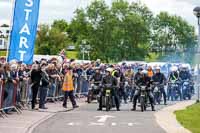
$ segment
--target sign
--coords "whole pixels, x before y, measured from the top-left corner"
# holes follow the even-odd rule
[[[34,51],[34,47],[35,39],[37,31],[37,26],[38,20],[39,8],[40,0],[15,0],[14,14],[13,17],[13,25],[10,38],[10,43],[8,57],[8,62],[12,60],[22,61],[23,63],[28,64],[32,64],[33,60]]]

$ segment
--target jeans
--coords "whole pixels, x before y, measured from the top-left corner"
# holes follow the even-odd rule
[[[160,89],[162,96],[163,94],[164,104],[166,104],[167,100],[166,101],[167,97],[167,96],[164,88],[162,88]]]
[[[51,83],[50,89],[49,89],[48,93],[48,97],[55,97],[56,87],[56,83]]]
[[[83,94],[87,94],[89,86],[89,82],[87,80],[83,79],[82,81],[81,92]]]
[[[122,86],[119,90],[120,97],[120,101],[122,101],[122,98],[126,104],[127,102],[127,93],[125,88],[123,87]]]
[[[74,91],[65,91],[64,93],[64,97],[63,106],[67,106],[67,102],[68,96],[71,102],[73,107],[77,105],[75,99],[73,92]]]
[[[45,106],[45,102],[47,94],[48,88],[49,87],[43,86],[39,88],[40,92],[40,99],[39,104],[39,108],[44,108]]]

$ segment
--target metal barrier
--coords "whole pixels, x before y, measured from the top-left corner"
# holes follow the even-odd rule
[[[3,111],[3,104],[4,94],[2,84],[0,84],[0,116],[4,118],[4,115],[2,115],[6,113]]]
[[[14,110],[19,114],[22,112],[17,108],[16,103],[17,89],[17,85],[16,85],[12,83],[2,83],[0,89],[1,87],[0,93],[1,95],[0,110],[2,114],[2,116],[7,116],[6,113],[8,113],[12,110]]]
[[[17,85],[14,85],[14,87],[9,87],[4,83],[0,85],[0,116],[4,117],[8,116],[6,114],[7,111],[10,111],[14,109],[18,114],[22,113],[21,108],[22,110],[27,109],[29,109],[32,98],[31,99],[32,94],[31,85],[29,79],[28,79],[24,81],[19,81]],[[82,96],[86,96],[88,92],[89,83],[85,78],[81,77],[74,80],[74,84],[75,88],[74,92],[78,97],[79,98]],[[63,94],[62,87],[63,81],[56,81],[56,87],[54,91],[53,92],[53,96],[49,97],[48,95],[46,99],[54,99],[55,101],[59,101],[63,100],[64,96]],[[38,91],[38,95],[37,100],[39,100],[39,92],[41,91]]]
[[[19,81],[19,85],[20,97],[20,103],[22,104],[20,104],[22,107],[29,108],[29,105],[31,101],[31,94],[32,96],[31,91],[30,79],[28,79],[20,82]]]

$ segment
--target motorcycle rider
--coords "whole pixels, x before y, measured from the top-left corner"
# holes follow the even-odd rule
[[[160,84],[161,85],[162,85],[166,84],[166,78],[164,74],[160,72],[162,71],[161,70],[160,67],[156,67],[155,71],[156,69],[156,73],[153,75],[152,80],[154,82],[159,82]],[[166,97],[167,99],[166,93],[164,87],[165,86],[161,86],[161,88],[160,89],[162,96],[163,94],[164,104],[167,105],[167,102]]]
[[[99,85],[101,83],[103,76],[100,71],[100,68],[98,67],[95,68],[95,73],[94,74],[91,78],[90,81],[94,82],[95,85]]]
[[[171,68],[171,72],[169,76],[169,80],[167,81],[174,81],[178,80],[179,77],[178,68],[175,66]]]
[[[103,77],[103,76],[100,71],[100,68],[98,67],[95,68],[95,73],[94,74],[91,78],[90,81],[91,85],[91,89],[92,88],[88,93],[88,100],[87,98],[88,101],[86,102],[91,102],[89,100],[89,96],[92,95],[92,96],[95,95],[99,95],[101,88],[101,84]],[[93,89],[94,86],[92,86],[93,85],[97,86],[97,89]]]
[[[188,80],[186,79],[191,80],[191,76],[192,77],[189,71],[187,66],[186,65],[182,65],[179,75],[180,80]]]
[[[147,75],[147,71],[145,70],[142,69],[144,68],[139,67],[134,79],[135,83],[136,86],[138,87],[142,85],[148,86],[146,87],[149,88],[150,88],[151,84],[151,77],[150,79]],[[137,99],[138,99],[140,95],[140,91],[141,90],[137,89],[136,88],[133,100],[133,109],[130,110],[135,111],[136,109]],[[154,97],[151,91],[152,90],[148,90],[147,88],[147,97],[148,95],[149,99],[151,105],[152,111],[155,111],[154,102]]]
[[[181,89],[183,86],[184,80],[188,80],[191,84],[192,82],[192,75],[191,75],[187,66],[188,65],[183,64],[181,67],[179,75],[179,78],[181,82],[181,87],[180,85]],[[190,90],[192,94],[193,85],[192,85],[190,89]]]
[[[170,68],[171,70],[171,72],[169,76],[168,81],[170,83],[175,83],[179,80],[179,76],[178,69],[176,66],[174,66]],[[173,101],[174,97],[175,94],[173,93],[175,93],[171,88],[169,84],[167,91],[168,89],[168,95],[167,93],[168,97],[168,101],[170,98],[170,96]],[[178,89],[179,93],[181,93],[180,90],[181,89]]]
[[[107,76],[103,77],[102,81],[102,85],[103,89],[100,96],[99,106],[98,110],[101,111],[102,109],[102,99],[104,95],[105,97],[105,91],[104,89],[107,84],[111,84],[111,90],[112,88],[111,93],[114,97],[115,102],[117,110],[118,111],[120,111],[119,106],[120,106],[119,101],[119,99],[116,88],[117,84],[117,79],[112,76],[112,73],[113,69],[111,68],[107,68],[106,71],[106,75]]]

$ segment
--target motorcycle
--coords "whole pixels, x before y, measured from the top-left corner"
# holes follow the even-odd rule
[[[187,78],[187,80],[183,80],[182,83],[182,96],[185,101],[187,99],[190,100],[192,96],[191,91],[191,87],[190,82]]]
[[[171,96],[171,101],[174,101],[178,99],[179,97],[181,101],[182,97],[182,95],[180,87],[179,88],[180,83],[177,79],[176,81],[172,81],[168,83],[168,100],[169,100]]]
[[[160,104],[162,98],[161,89],[160,91],[161,87],[164,87],[158,82],[153,82],[153,92],[155,100],[155,105],[156,103]]]
[[[100,82],[94,82],[93,84],[92,82],[90,89],[89,87],[87,98],[87,102],[90,103],[94,100],[99,100],[100,95],[99,97],[100,90],[100,86],[101,88]]]
[[[147,101],[148,97],[147,99],[147,87],[145,86],[139,86],[140,92],[140,100],[139,98],[141,110],[142,112],[145,111],[148,106]]]
[[[112,86],[109,84],[108,84],[104,86],[104,90],[105,96],[102,97],[102,101],[103,99],[102,103],[104,104],[102,104],[105,109],[106,107],[106,111],[110,111],[111,109],[111,108],[115,107],[114,98],[114,96],[112,94]]]

